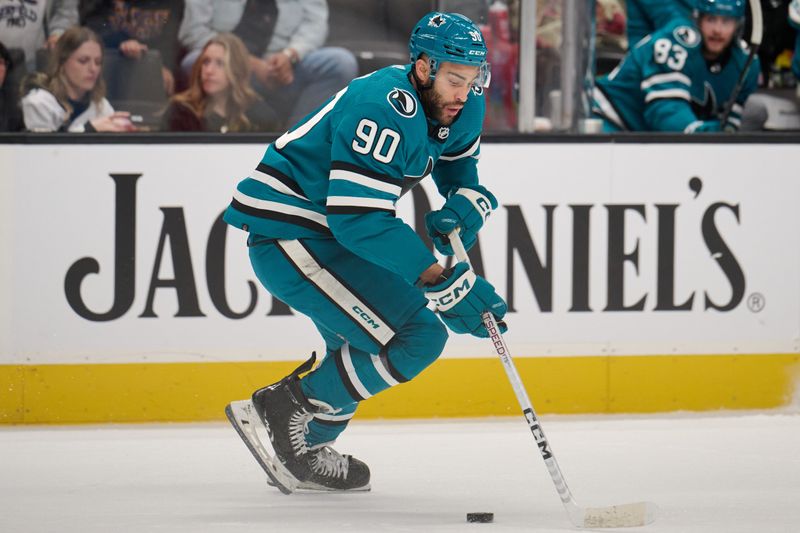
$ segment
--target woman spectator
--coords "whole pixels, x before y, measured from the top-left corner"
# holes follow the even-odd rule
[[[22,100],[23,115],[26,128],[31,131],[42,132],[66,131],[71,132],[97,131],[110,132],[131,131],[135,129],[131,123],[127,112],[115,112],[105,97],[105,86],[101,74],[102,70],[103,50],[101,41],[91,30],[81,27],[72,27],[62,34],[56,44],[47,73],[36,73],[27,79],[25,85],[26,94]]]
[[[161,124],[164,130],[175,131],[197,131],[234,132],[275,130],[277,125],[276,115],[253,90],[249,83],[250,75],[247,50],[239,38],[229,33],[220,33],[207,42],[192,69],[187,90],[172,97]]]

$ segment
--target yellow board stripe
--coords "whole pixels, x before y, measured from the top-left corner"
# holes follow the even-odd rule
[[[518,358],[514,359],[537,413],[649,413],[681,410],[760,409],[790,405],[800,380],[800,354],[774,354],[770,355],[563,357]],[[223,408],[230,400],[247,398],[257,388],[276,381],[294,369],[299,362],[234,362],[224,363],[81,364],[71,365],[0,365],[0,424],[58,424],[120,422],[207,421],[223,419]],[[481,417],[519,414],[520,410],[499,360],[493,359],[442,359],[410,382],[388,390],[360,405],[357,418]]]

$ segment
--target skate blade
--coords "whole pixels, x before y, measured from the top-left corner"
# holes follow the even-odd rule
[[[371,491],[371,486],[369,483],[365,486],[352,489],[343,490],[341,489],[333,489],[311,482],[306,481],[304,482],[299,482],[295,490],[297,491],[310,492],[344,493],[354,493],[367,492]],[[276,485],[271,479],[267,479],[267,485],[275,487]]]
[[[260,420],[250,400],[232,401],[225,409],[226,416],[245,444],[271,481],[281,492],[288,495],[295,491],[298,487],[299,482],[278,459],[273,450],[264,425]],[[259,427],[264,436],[260,437],[258,433]]]

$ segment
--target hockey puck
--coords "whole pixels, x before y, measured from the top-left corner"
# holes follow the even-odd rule
[[[488,523],[493,521],[494,514],[489,512],[473,512],[466,515],[467,522],[482,523]]]

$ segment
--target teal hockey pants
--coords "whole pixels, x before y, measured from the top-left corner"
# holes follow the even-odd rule
[[[300,381],[306,397],[322,401],[334,408],[334,414],[318,414],[310,424],[307,439],[309,446],[332,442],[345,428],[360,402],[390,387],[412,379],[439,357],[447,339],[447,330],[436,315],[426,307],[427,300],[421,290],[409,284],[398,275],[355,255],[333,239],[274,240],[251,236],[249,240],[250,261],[260,282],[270,293],[313,321],[325,341],[326,354],[319,366]]]

